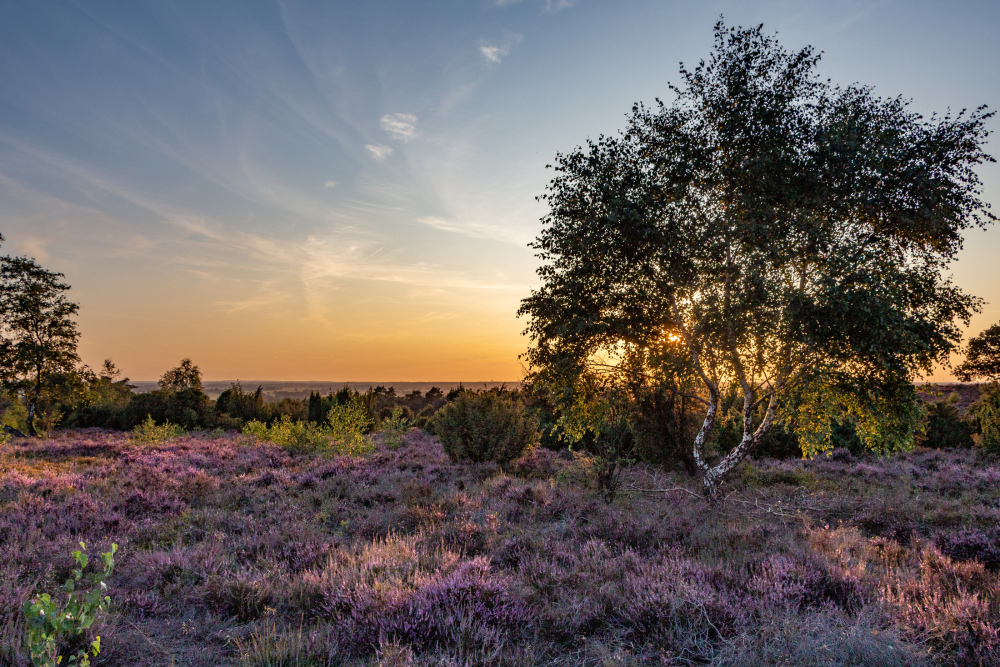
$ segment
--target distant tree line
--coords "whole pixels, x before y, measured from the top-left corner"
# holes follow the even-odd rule
[[[77,351],[78,334],[73,318],[79,307],[65,297],[69,288],[61,274],[49,272],[32,259],[4,257],[0,258],[2,338],[0,342],[0,409],[6,429],[44,435],[57,426],[133,430],[147,419],[188,429],[239,430],[254,420],[270,426],[284,419],[321,425],[334,406],[356,403],[364,408],[371,429],[390,417],[432,432],[438,426],[449,430],[450,449],[459,458],[507,460],[533,442],[554,450],[571,447],[594,456],[610,479],[621,464],[630,460],[686,470],[693,475],[699,471],[690,444],[703,426],[703,406],[690,382],[685,386],[668,364],[676,358],[663,354],[659,368],[649,362],[644,373],[624,373],[624,383],[571,387],[576,404],[569,404],[546,375],[537,372],[520,390],[474,391],[461,386],[446,393],[437,388],[398,395],[393,387],[378,386],[361,393],[346,386],[325,396],[315,391],[305,400],[264,401],[262,388],[247,389],[237,380],[214,401],[203,392],[201,369],[188,358],[163,374],[155,391],[137,393],[110,358],[96,372],[81,363]],[[963,381],[986,380],[981,399],[965,414],[960,414],[953,396],[933,396],[926,402],[914,427],[916,445],[970,448],[977,440],[984,450],[1000,452],[1000,394],[996,382],[1000,375],[1000,324],[969,341],[966,360],[955,371]],[[719,396],[712,437],[703,447],[707,456],[723,456],[737,448],[745,433],[744,399],[738,387],[733,386]],[[801,457],[803,444],[794,424],[776,423],[756,442],[755,456]],[[829,424],[828,446],[862,454],[866,445],[851,414],[844,414]],[[441,408],[453,404],[457,407],[446,413]]]

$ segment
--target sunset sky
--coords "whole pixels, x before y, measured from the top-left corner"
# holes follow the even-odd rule
[[[183,357],[192,357],[209,379],[360,380],[518,380],[522,371],[517,357],[528,345],[514,311],[535,285],[537,261],[526,244],[538,233],[545,208],[536,199],[551,176],[545,164],[589,138],[620,130],[633,101],[670,100],[667,83],[678,81],[678,62],[695,64],[711,52],[713,23],[723,14],[728,25],[763,25],[791,50],[811,44],[824,52],[820,72],[837,83],[870,83],[881,96],[903,95],[922,113],[987,105],[1000,111],[1000,2],[700,2],[553,0],[250,2],[33,2],[0,4],[0,231],[7,239],[2,252],[35,256],[46,268],[64,273],[80,310],[82,359],[94,367],[110,356],[131,379],[154,379]],[[990,302],[969,331],[973,334],[1000,320],[1000,229],[971,232],[953,274],[958,285]],[[982,167],[986,200],[1000,210],[1000,166]],[[987,150],[1000,157],[1000,139],[995,134]]]

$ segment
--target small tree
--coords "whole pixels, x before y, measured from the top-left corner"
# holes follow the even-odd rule
[[[955,368],[955,374],[958,379],[964,382],[979,380],[988,380],[995,384],[1000,382],[1000,322],[989,328],[971,339],[966,350],[966,359]]]
[[[159,381],[160,389],[166,392],[179,392],[188,389],[202,391],[201,372],[198,366],[194,364],[189,357],[181,360],[180,365],[165,372]]]
[[[67,299],[65,293],[71,286],[59,281],[63,274],[46,271],[33,259],[6,256],[0,259],[0,361],[0,382],[7,391],[24,395],[28,407],[27,427],[29,435],[36,435],[34,423],[40,403],[47,394],[78,373],[79,358],[77,348],[79,334],[71,317],[77,314],[79,306]]]
[[[925,120],[899,99],[880,99],[863,86],[835,87],[817,77],[818,55],[810,47],[790,54],[758,28],[730,29],[718,23],[712,57],[692,70],[683,69],[673,106],[634,107],[626,131],[556,157],[556,175],[542,199],[551,207],[537,242],[543,286],[523,302],[519,314],[529,316],[533,346],[526,355],[535,381],[563,387],[568,405],[578,378],[596,374],[643,375],[668,366],[682,389],[692,377],[702,386],[690,396],[705,405],[704,420],[694,439],[693,456],[709,494],[780,419],[794,426],[806,455],[830,448],[831,426],[844,412],[852,416],[869,448],[887,450],[911,445],[921,411],[911,383],[916,373],[946,359],[961,339],[958,322],[966,322],[981,302],[963,293],[941,274],[961,246],[961,230],[994,222],[973,166],[993,160],[980,149],[987,136],[985,110]],[[707,447],[722,399],[732,386],[742,398],[742,437],[732,450],[711,461]]]

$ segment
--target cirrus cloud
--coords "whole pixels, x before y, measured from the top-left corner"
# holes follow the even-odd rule
[[[365,147],[374,159],[379,162],[383,161],[387,156],[393,152],[393,148],[382,145],[378,145],[366,144]]]
[[[399,113],[393,114],[385,114],[381,119],[382,128],[395,138],[404,141],[408,141],[415,136],[415,125],[417,121],[417,117],[411,114]]]
[[[510,52],[513,46],[520,42],[523,38],[523,35],[515,33],[507,33],[501,42],[495,43],[484,40],[480,41],[479,51],[486,59],[491,64],[499,64]]]

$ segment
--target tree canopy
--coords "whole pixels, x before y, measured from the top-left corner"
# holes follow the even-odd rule
[[[967,356],[964,361],[955,368],[955,374],[958,379],[965,382],[984,379],[994,383],[1000,383],[1000,322],[989,328],[971,339],[965,351]]]
[[[695,380],[707,412],[694,444],[694,457],[710,492],[779,418],[795,426],[807,454],[828,447],[831,416],[847,412],[857,417],[862,437],[874,448],[903,447],[913,439],[914,374],[946,359],[961,341],[960,327],[981,303],[954,286],[942,273],[961,247],[963,229],[994,222],[973,167],[992,158],[985,153],[987,109],[922,118],[901,98],[882,99],[860,84],[840,88],[817,77],[819,55],[810,47],[790,53],[761,28],[728,28],[718,23],[711,57],[690,71],[682,66],[673,104],[634,105],[625,130],[556,157],[555,175],[541,199],[551,208],[536,242],[543,285],[521,303],[533,343],[526,355],[534,380],[570,384],[584,375],[642,373],[667,363],[674,375]],[[719,461],[709,462],[704,454],[722,394],[732,388],[742,394],[744,426],[742,442]]]
[[[28,408],[27,428],[30,435],[35,435],[34,421],[39,405],[47,392],[64,384],[65,378],[76,375],[80,361],[77,350],[79,335],[72,317],[78,312],[78,305],[69,301],[65,293],[71,287],[59,280],[64,274],[47,271],[33,259],[7,256],[0,258],[0,383],[6,391],[24,395]]]
[[[180,365],[165,372],[159,381],[159,385],[162,390],[168,392],[178,392],[188,389],[192,389],[199,392],[202,390],[201,373],[200,368],[192,362],[190,358],[181,359]]]

